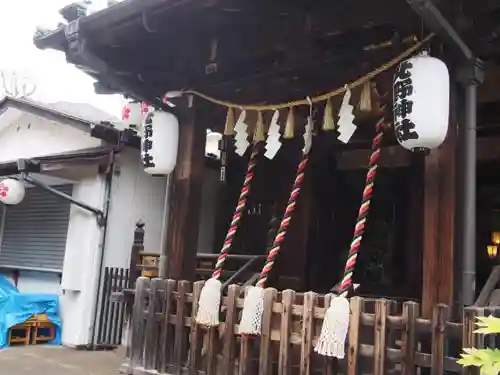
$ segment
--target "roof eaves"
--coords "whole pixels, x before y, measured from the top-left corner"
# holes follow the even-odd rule
[[[67,49],[67,42],[66,37],[68,28],[72,28],[74,23],[78,22],[80,30],[96,30],[102,28],[109,27],[110,25],[122,22],[132,17],[137,16],[146,11],[150,8],[158,6],[162,3],[176,2],[172,0],[127,0],[108,7],[84,17],[78,19],[64,26],[52,31],[41,34],[35,35],[34,40],[35,46],[40,49],[54,49],[64,51]]]
[[[62,112],[44,106],[33,102],[22,99],[9,97],[6,97],[0,100],[0,115],[5,110],[9,108],[14,108],[27,113],[49,120],[72,126],[88,134],[92,137],[102,140],[105,143],[115,145],[120,143],[127,147],[138,149],[140,148],[140,138],[133,132],[129,130],[119,131],[110,121],[105,121],[98,123],[90,121]]]
[[[8,97],[6,97],[0,101],[0,113],[9,108],[14,108],[27,113],[49,120],[63,123],[88,133],[95,124],[93,122],[65,113],[55,110],[33,102],[23,99]]]
[[[112,87],[115,92],[146,102],[159,108],[166,107],[159,98],[155,97],[148,91],[130,82],[125,78],[118,75],[106,62],[97,57],[89,47],[88,32],[98,32],[104,30],[114,24],[118,24],[135,16],[139,17],[151,9],[170,4],[174,7],[192,0],[127,0],[71,22],[67,25],[54,31],[35,36],[34,41],[35,46],[40,49],[54,49],[66,52],[67,61],[96,79],[103,84],[103,87]],[[99,89],[97,84],[94,89]]]

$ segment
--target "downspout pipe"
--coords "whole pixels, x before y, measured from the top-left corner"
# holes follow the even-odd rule
[[[167,278],[168,247],[167,246],[168,230],[169,230],[168,226],[170,210],[170,201],[172,196],[171,191],[173,183],[172,184],[173,174],[169,174],[166,179],[165,197],[162,218],[161,246],[161,252],[159,262],[159,278]]]
[[[97,328],[98,318],[102,319],[102,317],[98,317],[99,304],[104,302],[100,299],[101,294],[103,267],[104,265],[105,251],[108,223],[108,215],[110,206],[112,189],[112,185],[115,163],[115,151],[110,153],[110,159],[106,173],[104,194],[103,215],[103,228],[102,226],[99,242],[99,254],[97,286],[94,292],[94,306],[92,318],[92,324],[90,328],[90,334],[91,340],[89,349],[94,350],[99,344],[98,330]],[[117,146],[118,149],[121,146]]]
[[[455,29],[441,13],[432,0],[405,0],[420,17],[426,26],[437,35],[458,54],[460,59],[457,78],[464,90],[464,114],[459,129],[459,151],[461,155],[460,160],[462,164],[458,182],[462,200],[458,203],[457,244],[457,251],[462,257],[461,294],[461,306],[473,305],[475,298],[476,264],[476,148],[477,136],[476,132],[477,118],[477,88],[484,80],[484,68],[481,60],[477,58]]]

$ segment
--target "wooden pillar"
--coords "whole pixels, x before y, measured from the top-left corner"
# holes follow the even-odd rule
[[[196,122],[195,109],[192,96],[184,97],[182,103],[177,107],[180,126],[178,158],[172,181],[169,216],[167,224],[167,237],[166,241],[167,251],[167,276],[174,279],[195,280],[198,234],[205,152],[206,130],[204,125]]]
[[[416,154],[412,154],[410,165],[408,169],[409,176],[408,176],[405,202],[406,216],[406,226],[404,242],[405,246],[406,275],[405,276],[406,285],[405,296],[413,298],[420,298],[422,290],[422,259],[423,239],[422,235],[423,231],[423,219],[424,209],[422,204],[423,200],[424,188],[423,184],[424,178],[424,166],[425,160],[423,155]]]
[[[456,186],[455,181],[457,133],[457,125],[450,125],[447,137],[443,145],[429,154],[425,159],[424,184],[424,203],[422,285],[422,304],[424,317],[431,317],[433,307],[438,303],[445,303],[451,306],[453,301],[454,257],[454,227]]]

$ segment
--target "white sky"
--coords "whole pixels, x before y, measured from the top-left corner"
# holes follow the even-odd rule
[[[15,70],[28,77],[38,85],[33,99],[45,102],[67,101],[88,103],[120,118],[124,100],[120,95],[98,95],[94,93],[93,79],[66,62],[64,53],[51,50],[38,50],[33,43],[33,37],[36,26],[55,28],[58,22],[62,19],[58,12],[63,6],[74,1],[68,0],[0,0],[0,47],[2,52],[0,58],[0,69]],[[94,7],[100,8],[105,6],[106,0],[94,0]]]

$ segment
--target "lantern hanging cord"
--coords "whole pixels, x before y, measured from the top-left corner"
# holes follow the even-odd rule
[[[341,87],[318,96],[282,103],[262,105],[249,105],[239,104],[227,101],[220,100],[192,89],[181,90],[181,93],[194,95],[213,103],[219,105],[230,108],[237,108],[243,110],[265,111],[268,110],[277,110],[304,105],[310,105],[310,103],[316,103],[328,100],[328,99],[345,93],[347,89],[352,89],[358,87],[371,80],[382,73],[390,69],[400,62],[413,54],[434,37],[435,33],[431,33],[424,38],[396,57],[370,72],[364,76],[359,78],[352,82]]]

